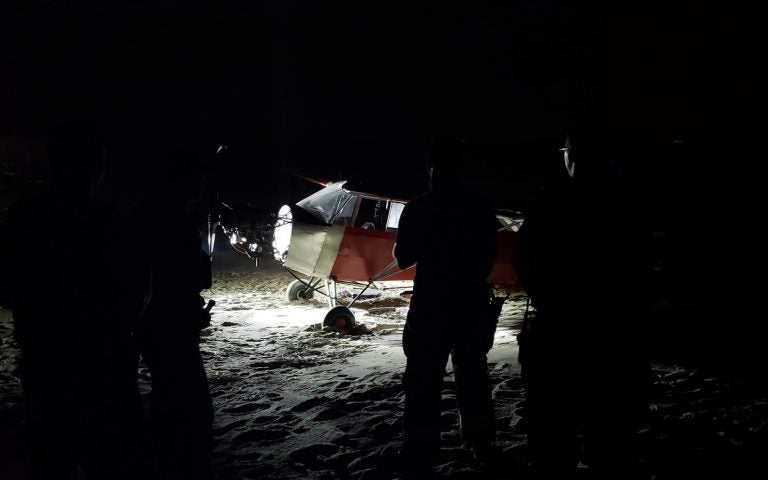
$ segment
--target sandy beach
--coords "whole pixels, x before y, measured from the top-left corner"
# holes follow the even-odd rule
[[[402,439],[401,422],[404,395],[400,384],[405,362],[400,343],[408,302],[397,288],[382,290],[380,296],[359,302],[353,310],[360,325],[350,335],[320,328],[327,306],[322,297],[290,304],[285,298],[285,288],[292,279],[277,262],[267,261],[257,267],[245,259],[225,252],[215,262],[213,288],[203,295],[216,301],[211,326],[203,332],[202,347],[215,407],[214,471],[216,479],[396,479],[394,460]],[[648,479],[687,478],[694,474],[729,468],[730,478],[761,478],[760,472],[746,473],[748,468],[758,467],[768,438],[768,395],[752,383],[732,376],[714,375],[703,370],[667,359],[654,361],[655,389],[649,424],[640,432],[642,464],[638,467]],[[517,358],[516,334],[525,311],[525,297],[518,294],[505,303],[489,360],[501,457],[492,469],[480,470],[460,442],[453,380],[449,366],[443,389],[443,450],[438,472],[445,478],[524,478],[529,474],[522,416],[525,398]],[[18,353],[12,341],[10,311],[0,311],[0,479],[22,479],[26,439],[21,388],[15,371]],[[139,381],[144,395],[150,390],[146,368],[140,368]]]

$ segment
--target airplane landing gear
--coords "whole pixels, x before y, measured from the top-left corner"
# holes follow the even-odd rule
[[[325,317],[323,324],[325,326],[334,327],[338,329],[339,331],[351,328],[355,325],[355,318],[350,309],[344,306],[335,306],[329,310]]]
[[[314,290],[309,286],[305,283],[299,280],[293,280],[288,286],[286,290],[286,296],[289,301],[306,300],[313,298],[314,294]]]

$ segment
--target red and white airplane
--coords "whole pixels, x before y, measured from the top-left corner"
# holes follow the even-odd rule
[[[326,182],[308,179],[322,186],[322,189],[296,203],[293,209],[286,205],[281,208],[274,233],[274,250],[285,267],[296,279],[287,287],[287,296],[290,301],[311,298],[316,292],[327,296],[330,309],[324,320],[324,325],[344,329],[354,325],[355,318],[350,308],[372,284],[391,281],[412,281],[415,273],[414,266],[401,271],[392,255],[400,216],[406,201],[352,190],[345,188],[346,181]],[[517,232],[522,222],[522,215],[514,211],[498,210],[496,216],[498,223],[497,253],[494,266],[488,280],[497,289],[509,292],[522,290],[512,265],[512,259],[518,236]],[[363,289],[345,305],[338,305],[336,283],[352,283]]]

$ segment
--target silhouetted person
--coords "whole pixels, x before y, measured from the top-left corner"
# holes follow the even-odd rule
[[[650,365],[640,345],[640,316],[644,303],[645,231],[643,211],[629,182],[622,179],[614,159],[624,155],[609,137],[598,138],[592,131],[581,136],[570,135],[564,151],[566,168],[563,177],[533,199],[520,232],[515,268],[536,310],[536,315],[524,327],[520,337],[520,359],[527,396],[525,419],[533,465],[542,478],[569,478],[577,468],[577,433],[584,435],[587,462],[591,473],[600,478],[629,478],[638,473],[633,462],[635,432],[647,407],[646,383],[650,377]]]
[[[103,173],[103,149],[91,132],[69,128],[52,135],[47,152],[53,175],[50,188],[38,196],[19,203],[12,208],[2,231],[3,276],[9,279],[8,306],[13,310],[14,334],[21,351],[20,372],[26,405],[30,440],[29,476],[33,479],[128,479],[137,477],[139,449],[138,443],[141,412],[136,382],[137,366],[132,334],[138,317],[147,300],[148,265],[131,248],[125,222],[110,208],[93,197]]]
[[[440,137],[434,144],[429,158],[430,186],[429,192],[407,203],[400,218],[394,254],[401,269],[416,265],[414,288],[403,336],[403,346],[407,361],[403,383],[406,395],[404,419],[404,443],[400,454],[406,472],[427,473],[439,455],[442,380],[449,355],[453,363],[463,442],[479,455],[487,454],[495,438],[493,407],[490,394],[486,355],[493,341],[488,319],[489,289],[487,281],[496,254],[496,223],[494,211],[466,181],[466,174],[472,167],[462,163],[459,140],[449,137]]]
[[[210,456],[212,436],[213,406],[199,345],[201,329],[208,325],[211,315],[205,310],[201,290],[210,287],[210,260],[203,250],[202,213],[199,209],[203,175],[197,152],[181,150],[173,153],[168,164],[169,171],[159,192],[150,198],[135,214],[146,235],[153,273],[152,299],[142,319],[139,337],[142,355],[150,371],[152,385],[150,408],[157,466],[161,479],[210,479]]]

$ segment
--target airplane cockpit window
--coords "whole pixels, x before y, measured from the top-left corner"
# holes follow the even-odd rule
[[[399,224],[400,217],[404,207],[404,203],[395,202],[391,202],[390,205],[386,226],[387,229],[397,229]]]
[[[374,199],[362,197],[359,202],[355,219],[354,226],[367,229],[380,229],[377,219],[380,217],[381,202]]]
[[[400,212],[402,209],[402,204],[381,198],[361,197],[358,203],[354,219],[354,226],[361,228],[382,231],[397,228]]]

